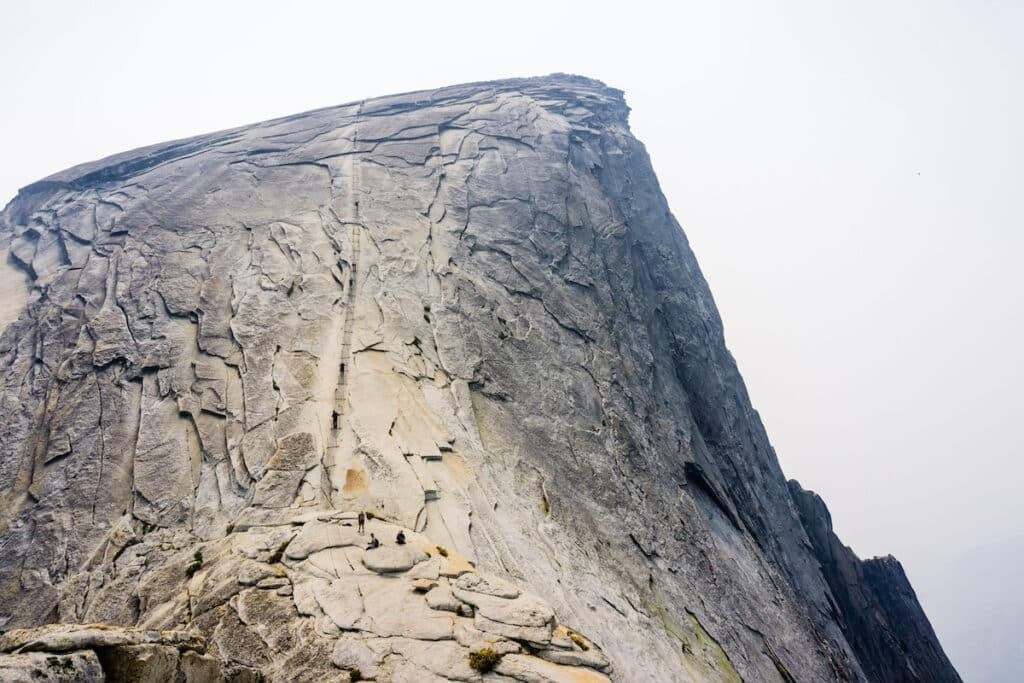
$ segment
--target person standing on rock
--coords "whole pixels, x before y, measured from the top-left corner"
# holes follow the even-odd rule
[[[358,534],[364,534],[365,521],[366,517],[364,512],[360,511],[357,518],[358,528]]]

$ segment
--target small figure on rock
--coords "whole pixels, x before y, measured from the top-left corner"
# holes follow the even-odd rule
[[[364,533],[364,530],[366,517],[364,512],[360,511],[357,518],[358,526],[358,533],[360,534]]]
[[[406,538],[403,530],[399,530],[396,539],[396,543],[399,545],[404,545],[406,542]]]
[[[380,542],[372,532],[370,535],[370,541],[367,547],[367,550],[374,549],[380,546]]]

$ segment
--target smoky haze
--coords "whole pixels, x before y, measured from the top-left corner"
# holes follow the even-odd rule
[[[1018,576],[1024,554],[1021,439],[1024,375],[1024,191],[1024,4],[1013,2],[894,2],[676,3],[412,3],[248,2],[56,2],[6,3],[0,11],[0,129],[3,133],[0,204],[13,197],[17,188],[65,167],[127,149],[372,96],[465,82],[563,71],[592,76],[626,91],[634,133],[647,144],[668,201],[686,231],[721,311],[728,340],[787,475],[823,494],[841,537],[862,557],[892,553],[901,559],[949,655],[967,681],[1024,681],[1024,596]]]

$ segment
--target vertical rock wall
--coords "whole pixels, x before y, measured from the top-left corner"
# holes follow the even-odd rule
[[[643,147],[630,135],[622,93],[576,76],[476,84],[371,100],[127,153],[63,172],[24,189],[1,216],[11,296],[0,314],[4,420],[0,434],[0,630],[98,616],[126,626],[154,621],[146,579],[182,560],[140,552],[154,532],[179,556],[193,547],[237,548],[230,536],[325,515],[364,510],[530,589],[601,648],[619,680],[913,680],[922,673],[888,641],[866,649],[836,608],[835,583],[826,566],[800,494],[795,503],[723,339],[721,322],[698,266],[662,195]],[[168,607],[161,627],[205,628],[209,637],[246,611],[236,601],[212,623]],[[899,611],[935,652],[942,653],[919,608]],[[956,672],[936,659],[935,672],[956,681]],[[881,579],[896,592],[908,604],[913,593]]]

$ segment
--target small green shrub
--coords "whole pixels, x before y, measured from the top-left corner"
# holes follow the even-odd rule
[[[494,668],[501,659],[502,656],[490,648],[484,648],[479,650],[471,652],[469,656],[469,664],[473,669],[482,673],[489,671]]]
[[[230,535],[234,530],[235,527],[234,523],[229,523],[226,528],[226,534]]]
[[[448,557],[449,553],[445,547],[438,545],[440,546],[436,546],[436,549],[439,554],[443,557]]]
[[[193,555],[193,561],[186,566],[185,572],[187,577],[191,578],[203,565],[203,558],[201,550],[196,550]]]
[[[364,680],[360,669],[354,668],[348,671],[350,683],[356,683]]]
[[[569,637],[581,650],[586,651],[590,649],[585,640],[578,634],[574,632],[569,632]]]
[[[372,520],[376,518],[373,512],[371,511],[366,511],[365,516],[367,520]]]

